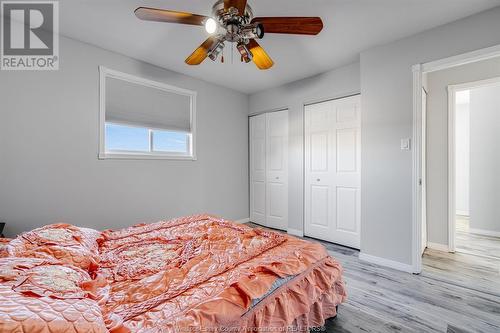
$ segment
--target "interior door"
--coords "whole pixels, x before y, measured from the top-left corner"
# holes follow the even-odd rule
[[[250,134],[250,221],[261,224],[265,224],[266,220],[266,114],[250,117],[250,126],[249,130]]]
[[[361,150],[360,117],[360,96],[346,98],[309,105],[305,107],[305,183],[304,204],[305,216],[304,231],[306,235],[359,249],[360,237],[360,172]]]
[[[427,211],[426,200],[426,165],[427,167],[426,158],[426,138],[427,98],[427,92],[422,88],[422,108],[421,131],[421,160],[421,175],[420,186],[422,205],[421,219],[422,219],[421,225],[422,227],[422,235],[421,254],[423,254],[427,246],[427,221],[426,217]]]
[[[288,220],[288,110],[283,111],[273,112],[266,114],[266,207],[266,226],[277,229],[287,230]]]

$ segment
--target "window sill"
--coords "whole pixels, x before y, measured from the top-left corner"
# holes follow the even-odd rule
[[[132,160],[184,160],[197,161],[196,156],[188,155],[178,155],[158,154],[136,153],[122,153],[104,152],[106,153],[101,152],[97,157],[101,160],[111,159]]]

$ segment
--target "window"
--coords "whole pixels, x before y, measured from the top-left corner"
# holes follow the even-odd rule
[[[189,155],[190,135],[187,133],[139,127],[109,122],[105,122],[105,136],[106,148],[108,152],[124,153],[129,152],[153,153],[158,152],[182,155]]]
[[[149,152],[149,131],[147,128],[135,127],[110,123],[106,123],[105,131],[106,135],[106,151],[126,151]]]
[[[101,77],[100,136],[100,147],[99,158],[144,159],[195,159],[195,109],[196,93],[194,92],[147,80],[114,71],[101,67],[100,72]]]
[[[177,153],[184,154],[188,152],[189,146],[189,136],[185,133],[168,131],[156,130],[151,130],[151,146],[153,151],[166,152]]]

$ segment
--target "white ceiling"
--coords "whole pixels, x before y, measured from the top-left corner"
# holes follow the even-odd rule
[[[199,66],[190,67],[183,60],[208,36],[203,27],[139,21],[132,13],[137,6],[147,6],[209,15],[214,1],[186,0],[67,0],[60,2],[60,31],[64,35],[120,53],[162,67],[247,93],[251,93],[290,82],[326,71],[358,60],[360,51],[414,34],[482,11],[500,5],[500,0],[285,0],[248,0],[256,16],[321,16],[324,22],[324,30],[317,36],[296,36],[269,34],[260,42],[275,62],[275,66],[269,71],[260,71],[252,64],[241,64],[236,56],[232,64],[228,46],[225,52],[227,61],[223,64],[207,60]]]

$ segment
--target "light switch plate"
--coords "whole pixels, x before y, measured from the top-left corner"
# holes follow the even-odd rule
[[[401,150],[410,150],[411,148],[411,139],[409,138],[404,138],[402,139],[401,140]]]

